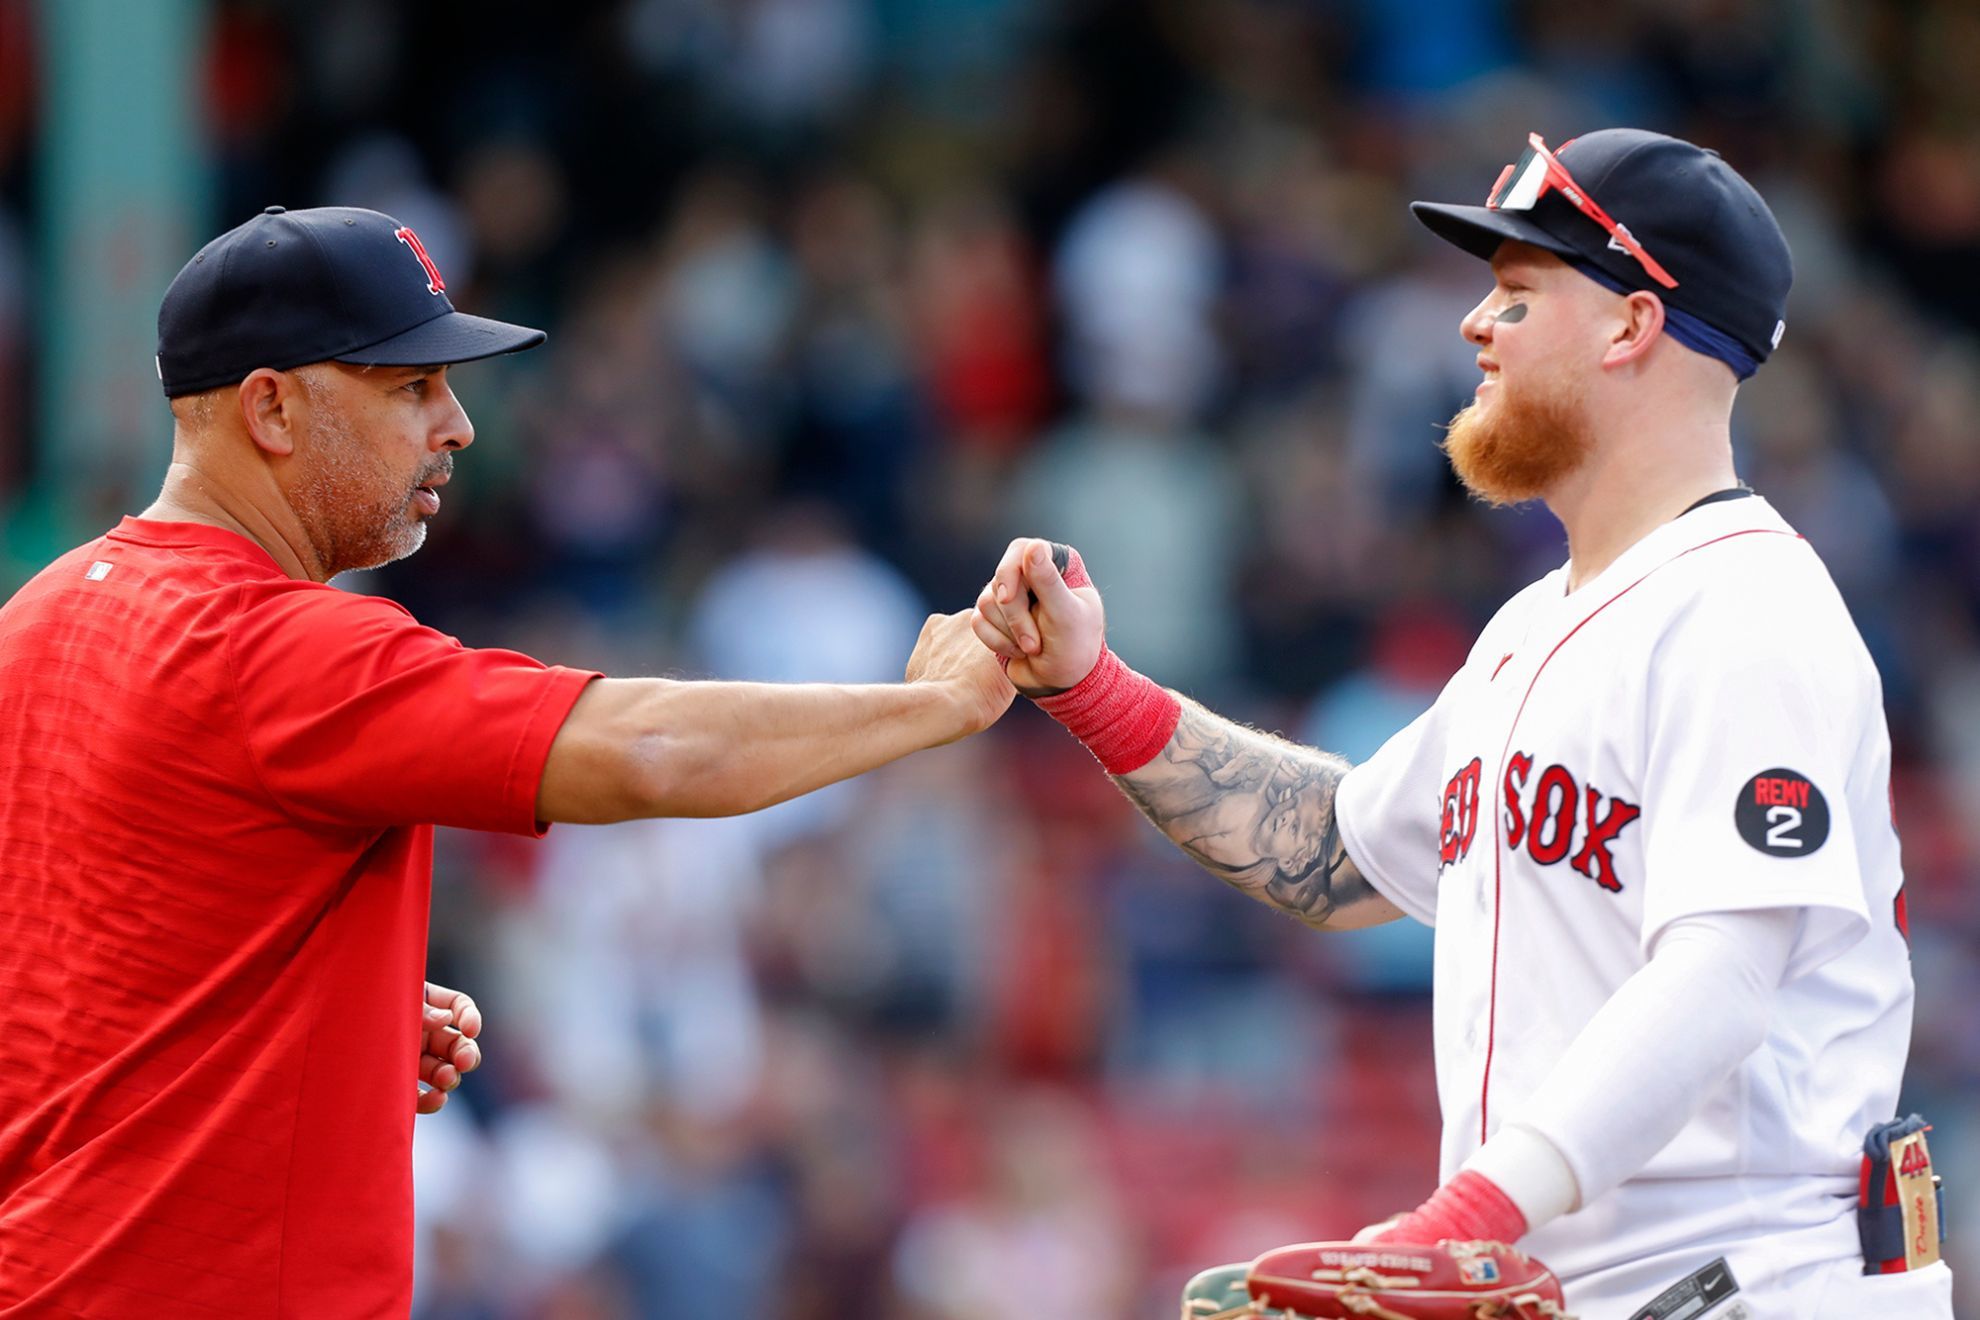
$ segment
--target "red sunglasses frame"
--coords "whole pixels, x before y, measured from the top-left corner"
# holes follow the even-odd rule
[[[1611,218],[1576,181],[1545,144],[1538,132],[1529,133],[1529,148],[1518,161],[1505,166],[1489,193],[1486,204],[1491,210],[1528,209],[1551,189],[1558,192],[1582,213],[1606,230],[1615,244],[1641,264],[1647,273],[1665,288],[1677,288],[1678,282],[1623,225]],[[1545,171],[1542,183],[1527,207],[1505,208],[1502,204],[1508,184],[1525,175],[1525,165],[1530,158],[1541,161]]]

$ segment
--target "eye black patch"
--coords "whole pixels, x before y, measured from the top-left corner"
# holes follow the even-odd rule
[[[1528,308],[1527,304],[1520,302],[1511,305],[1495,317],[1495,323],[1516,323],[1524,319],[1527,314]]]

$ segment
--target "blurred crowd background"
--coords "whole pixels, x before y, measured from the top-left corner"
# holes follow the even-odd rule
[[[1785,341],[1735,412],[1739,468],[1823,553],[1883,671],[1921,998],[1906,1104],[1929,1115],[1948,1182],[1955,1264],[1980,1260],[1980,903],[1980,78],[1980,9],[1960,0],[712,0],[212,0],[199,37],[200,139],[212,208],[183,252],[270,204],[375,206],[417,229],[461,308],[549,327],[547,348],[454,373],[478,431],[424,552],[360,582],[464,640],[624,674],[876,682],[896,678],[924,614],[967,606],[1013,534],[1077,543],[1108,600],[1113,646],[1140,669],[1228,714],[1361,759],[1428,703],[1498,603],[1565,555],[1552,517],[1468,504],[1435,445],[1477,378],[1457,321],[1488,287],[1485,267],[1419,231],[1408,199],[1477,200],[1526,140],[1626,123],[1713,145],[1761,188],[1790,236],[1798,268]],[[438,841],[431,976],[476,994],[488,1017],[485,1068],[418,1130],[419,1320],[665,1316],[669,1320],[1125,1320],[1168,1315],[1188,1273],[1289,1240],[1342,1234],[1420,1200],[1436,1179],[1426,931],[1407,923],[1352,937],[1310,934],[1194,871],[1129,810],[1081,748],[1022,703],[991,733],[753,818],[556,829],[542,842],[448,833]],[[34,389],[38,323],[63,294],[46,275],[34,5],[0,2],[0,589],[151,496],[168,431],[82,492],[47,481],[67,401]],[[103,377],[149,379],[148,361],[101,360]]]

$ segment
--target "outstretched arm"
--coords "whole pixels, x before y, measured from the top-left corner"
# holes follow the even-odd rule
[[[1404,915],[1365,881],[1344,848],[1334,814],[1336,788],[1349,767],[1343,759],[1235,724],[1191,702],[1161,692],[1105,651],[1103,605],[1073,553],[1037,539],[1014,540],[978,601],[972,624],[979,639],[1006,661],[1012,682],[1086,741],[1135,805],[1196,862],[1234,887],[1317,928],[1342,929],[1378,924]],[[1095,705],[1095,685],[1112,687]]]
[[[1014,691],[995,663],[971,638],[968,613],[930,616],[908,664],[905,683],[864,685],[679,682],[662,679],[598,679],[577,700],[552,744],[539,788],[537,814],[542,821],[592,824],[655,816],[721,817],[754,811],[989,727],[1010,704]]]
[[[1404,915],[1365,881],[1343,845],[1334,811],[1336,788],[1350,765],[1342,758],[1238,725],[1184,699],[1175,734],[1152,761],[1115,780],[1144,815],[1205,869],[1258,901],[1280,909],[1317,928],[1346,929],[1378,924]]]

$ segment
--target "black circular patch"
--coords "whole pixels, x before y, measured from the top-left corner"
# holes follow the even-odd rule
[[[1735,825],[1741,837],[1752,847],[1773,857],[1803,857],[1820,849],[1830,833],[1830,813],[1825,797],[1805,775],[1790,769],[1776,768],[1763,771],[1744,784],[1735,803]]]

